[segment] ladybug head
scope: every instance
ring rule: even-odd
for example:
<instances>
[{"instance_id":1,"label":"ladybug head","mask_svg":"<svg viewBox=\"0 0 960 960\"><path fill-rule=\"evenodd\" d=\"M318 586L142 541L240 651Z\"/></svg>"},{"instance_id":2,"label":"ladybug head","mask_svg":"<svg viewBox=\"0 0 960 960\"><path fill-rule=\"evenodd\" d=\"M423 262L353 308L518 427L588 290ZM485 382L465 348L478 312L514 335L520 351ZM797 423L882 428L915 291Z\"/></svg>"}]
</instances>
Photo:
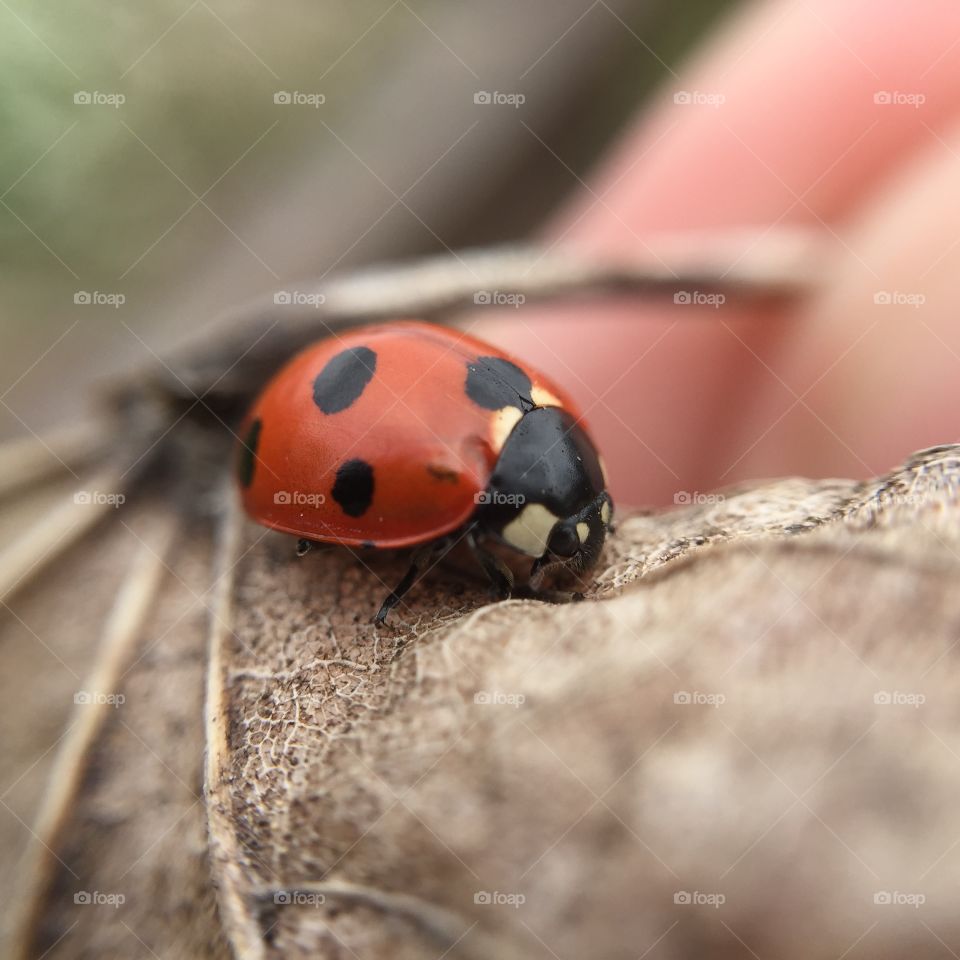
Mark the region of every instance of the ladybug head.
<instances>
[{"instance_id":1,"label":"ladybug head","mask_svg":"<svg viewBox=\"0 0 960 960\"><path fill-rule=\"evenodd\" d=\"M589 438L570 413L558 407L541 407L528 412L518 422L504 443L478 518L484 530L516 550L536 559L531 572L531 586L537 588L547 572L556 569L568 569L579 574L595 564L604 542L613 510L597 452Z\"/></svg>"},{"instance_id":2,"label":"ladybug head","mask_svg":"<svg viewBox=\"0 0 960 960\"><path fill-rule=\"evenodd\" d=\"M596 499L578 514L558 521L553 526L543 554L534 561L530 577L530 586L537 590L547 574L554 571L569 570L577 574L590 569L597 561L607 533L612 512L612 501L605 491L599 494Z\"/></svg>"}]
</instances>

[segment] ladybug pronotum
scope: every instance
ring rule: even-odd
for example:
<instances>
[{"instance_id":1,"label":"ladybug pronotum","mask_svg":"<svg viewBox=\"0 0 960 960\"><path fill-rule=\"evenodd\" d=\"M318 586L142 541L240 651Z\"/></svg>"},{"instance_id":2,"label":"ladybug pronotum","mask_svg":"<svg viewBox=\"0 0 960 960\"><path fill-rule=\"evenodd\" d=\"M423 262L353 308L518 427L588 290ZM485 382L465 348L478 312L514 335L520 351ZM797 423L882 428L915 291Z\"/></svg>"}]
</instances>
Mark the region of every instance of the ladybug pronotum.
<instances>
[{"instance_id":1,"label":"ladybug pronotum","mask_svg":"<svg viewBox=\"0 0 960 960\"><path fill-rule=\"evenodd\" d=\"M572 402L555 384L496 348L461 332L416 321L401 321L361 328L317 342L290 360L264 388L242 425L238 472L244 506L250 517L265 526L297 536L305 546L314 541L383 549L417 547L409 572L384 601L375 619L381 624L430 561L465 540L499 596L509 596L515 584L511 569L483 542L493 540L533 559L528 586L536 593L548 572L589 570L600 553L613 512L600 460Z\"/></svg>"}]
</instances>

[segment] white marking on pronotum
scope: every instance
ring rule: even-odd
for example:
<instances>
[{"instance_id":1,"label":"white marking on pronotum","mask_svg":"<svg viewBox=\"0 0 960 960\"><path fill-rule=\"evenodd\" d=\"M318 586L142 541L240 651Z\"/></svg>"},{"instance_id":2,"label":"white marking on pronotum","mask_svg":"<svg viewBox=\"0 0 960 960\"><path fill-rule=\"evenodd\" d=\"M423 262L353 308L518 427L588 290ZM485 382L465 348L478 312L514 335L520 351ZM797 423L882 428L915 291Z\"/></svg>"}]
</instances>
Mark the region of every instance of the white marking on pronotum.
<instances>
[{"instance_id":1,"label":"white marking on pronotum","mask_svg":"<svg viewBox=\"0 0 960 960\"><path fill-rule=\"evenodd\" d=\"M539 384L533 384L531 390L531 398L538 407L563 407L563 402L555 395Z\"/></svg>"},{"instance_id":2,"label":"white marking on pronotum","mask_svg":"<svg viewBox=\"0 0 960 960\"><path fill-rule=\"evenodd\" d=\"M605 525L609 523L611 512L609 501L605 501L602 506L600 515L602 521Z\"/></svg>"},{"instance_id":3,"label":"white marking on pronotum","mask_svg":"<svg viewBox=\"0 0 960 960\"><path fill-rule=\"evenodd\" d=\"M505 406L493 414L490 430L492 446L495 453L499 454L502 449L507 438L523 414L521 410L514 406Z\"/></svg>"},{"instance_id":4,"label":"white marking on pronotum","mask_svg":"<svg viewBox=\"0 0 960 960\"><path fill-rule=\"evenodd\" d=\"M540 557L545 553L551 532L559 518L540 503L530 503L524 507L520 514L503 529L502 534L504 540L516 549L532 557Z\"/></svg>"},{"instance_id":5,"label":"white marking on pronotum","mask_svg":"<svg viewBox=\"0 0 960 960\"><path fill-rule=\"evenodd\" d=\"M590 529L588 524L584 522L578 522L576 526L576 530L581 543L585 543L588 538L590 533Z\"/></svg>"}]
</instances>

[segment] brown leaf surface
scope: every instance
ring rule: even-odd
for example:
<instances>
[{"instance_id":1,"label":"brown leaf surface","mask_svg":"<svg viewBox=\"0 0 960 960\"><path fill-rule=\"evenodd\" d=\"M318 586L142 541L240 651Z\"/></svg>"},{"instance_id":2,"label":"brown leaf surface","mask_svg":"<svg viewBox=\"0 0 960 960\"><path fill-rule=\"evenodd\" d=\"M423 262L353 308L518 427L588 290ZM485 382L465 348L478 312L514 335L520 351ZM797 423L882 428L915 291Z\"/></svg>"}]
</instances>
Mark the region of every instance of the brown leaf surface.
<instances>
[{"instance_id":1,"label":"brown leaf surface","mask_svg":"<svg viewBox=\"0 0 960 960\"><path fill-rule=\"evenodd\" d=\"M682 509L625 518L608 545L587 600L567 607L520 600L490 605L478 584L449 567L432 571L388 630L369 623L383 593L404 571L403 555L363 558L330 547L295 561L290 539L259 529L226 508L217 544L198 515L177 518L166 490L142 491L6 603L2 626L3 847L20 859L20 869L1 871L11 957L151 957L378 958L940 956L960 947L955 891L960 875L960 719L957 701L960 446L923 451L893 475L870 482L785 480L705 498ZM94 713L73 698L93 682L125 700ZM124 896L120 906L75 903L78 891ZM37 491L38 516L63 493Z\"/></svg>"},{"instance_id":2,"label":"brown leaf surface","mask_svg":"<svg viewBox=\"0 0 960 960\"><path fill-rule=\"evenodd\" d=\"M211 582L209 534L179 530L167 504L154 502L128 504L6 606L0 636L4 667L0 713L6 734L3 755L3 846L19 869L2 871L7 941L3 957L79 958L156 956L226 958L230 951L220 931L210 878L202 784L203 723L202 718L208 615L204 592ZM125 898L120 906L75 901L96 894ZM123 697L117 706L75 702L78 697Z\"/></svg>"},{"instance_id":3,"label":"brown leaf surface","mask_svg":"<svg viewBox=\"0 0 960 960\"><path fill-rule=\"evenodd\" d=\"M376 630L368 621L384 588L402 573L402 558L358 562L346 551L326 550L294 563L289 541L234 519L220 556L224 580L215 631L209 704L211 841L223 923L240 957L615 957L704 955L839 956L857 943L873 957L930 954L960 945L954 891L960 875L956 802L960 778L956 684L960 523L957 510L958 447L924 451L893 476L869 483L785 480L679 510L622 520L586 602L568 607L521 600L489 605L478 590L441 571L420 587L392 630ZM923 909L874 903L875 895L893 891L924 894ZM723 905L674 902L683 893L724 897Z\"/></svg>"}]
</instances>

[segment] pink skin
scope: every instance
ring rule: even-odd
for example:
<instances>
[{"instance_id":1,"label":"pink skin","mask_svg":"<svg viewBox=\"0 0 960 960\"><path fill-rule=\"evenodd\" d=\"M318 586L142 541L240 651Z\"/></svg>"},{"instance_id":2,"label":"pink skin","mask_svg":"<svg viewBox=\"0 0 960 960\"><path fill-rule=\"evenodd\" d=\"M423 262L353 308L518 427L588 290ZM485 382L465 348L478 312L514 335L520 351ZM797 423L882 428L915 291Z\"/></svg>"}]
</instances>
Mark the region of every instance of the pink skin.
<instances>
[{"instance_id":1,"label":"pink skin","mask_svg":"<svg viewBox=\"0 0 960 960\"><path fill-rule=\"evenodd\" d=\"M549 244L616 255L642 248L652 235L665 231L803 226L820 232L829 264L813 294L791 308L728 302L716 309L658 303L533 308L483 314L475 332L501 344L567 384L584 408L607 463L614 499L625 504L671 504L679 491L704 491L743 480L785 474L865 476L888 469L917 447L955 440L960 384L960 120L960 5L951 0L905 5L899 0L769 0L749 6L660 92L542 237ZM675 91L722 94L720 106L674 103ZM924 95L922 105L874 103L879 91ZM877 293L922 294L924 302L877 304Z\"/></svg>"}]
</instances>

